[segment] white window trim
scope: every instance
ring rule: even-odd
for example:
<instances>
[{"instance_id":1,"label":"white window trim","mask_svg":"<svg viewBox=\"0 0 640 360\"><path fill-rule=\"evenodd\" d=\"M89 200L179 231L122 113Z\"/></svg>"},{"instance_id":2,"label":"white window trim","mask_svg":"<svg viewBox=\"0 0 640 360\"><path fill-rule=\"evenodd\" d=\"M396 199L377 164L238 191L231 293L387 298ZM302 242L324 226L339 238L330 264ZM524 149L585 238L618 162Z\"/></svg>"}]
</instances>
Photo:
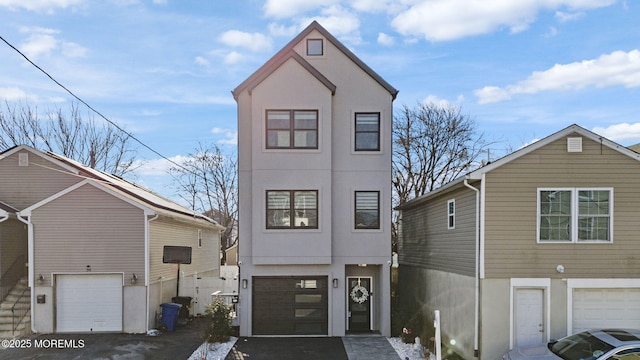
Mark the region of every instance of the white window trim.
<instances>
[{"instance_id":1,"label":"white window trim","mask_svg":"<svg viewBox=\"0 0 640 360\"><path fill-rule=\"evenodd\" d=\"M198 248L202 248L203 244L202 230L200 229L198 229L197 232L197 246Z\"/></svg>"},{"instance_id":2,"label":"white window trim","mask_svg":"<svg viewBox=\"0 0 640 360\"><path fill-rule=\"evenodd\" d=\"M455 199L449 199L447 203L447 228L450 229L455 229L456 218L455 211ZM450 212L450 205L453 204L453 212ZM449 221L453 218L453 222Z\"/></svg>"},{"instance_id":3,"label":"white window trim","mask_svg":"<svg viewBox=\"0 0 640 360\"><path fill-rule=\"evenodd\" d=\"M546 187L544 188L537 188L536 197L537 206L536 211L536 240L538 244L562 244L575 243L579 244L583 243L588 244L611 244L614 240L613 236L614 218L614 187L582 187L578 188L560 187ZM578 195L579 191L609 191L610 195L609 202L609 218L610 222L609 231L609 241L597 240L588 240L578 241ZM541 205L540 200L540 195L541 191L571 191L571 241L546 240L540 241L540 235L541 218L540 209Z\"/></svg>"}]
</instances>

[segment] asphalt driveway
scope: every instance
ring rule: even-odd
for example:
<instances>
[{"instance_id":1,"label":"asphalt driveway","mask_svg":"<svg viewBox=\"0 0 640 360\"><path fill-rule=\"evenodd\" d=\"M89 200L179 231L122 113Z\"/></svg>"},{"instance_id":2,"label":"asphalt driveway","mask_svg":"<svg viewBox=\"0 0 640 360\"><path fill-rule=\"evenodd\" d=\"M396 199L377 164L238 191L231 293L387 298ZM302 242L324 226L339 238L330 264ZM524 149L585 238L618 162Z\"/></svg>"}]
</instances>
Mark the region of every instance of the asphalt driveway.
<instances>
[{"instance_id":1,"label":"asphalt driveway","mask_svg":"<svg viewBox=\"0 0 640 360\"><path fill-rule=\"evenodd\" d=\"M29 360L33 359L46 360L83 360L87 359L102 360L107 360L180 359L188 359L191 355L204 341L204 319L197 319L184 326L178 326L174 332L166 332L156 336L148 336L144 334L53 334L32 336L20 339L20 343L13 344L25 347L23 348L0 349L0 359L7 360Z\"/></svg>"}]
</instances>

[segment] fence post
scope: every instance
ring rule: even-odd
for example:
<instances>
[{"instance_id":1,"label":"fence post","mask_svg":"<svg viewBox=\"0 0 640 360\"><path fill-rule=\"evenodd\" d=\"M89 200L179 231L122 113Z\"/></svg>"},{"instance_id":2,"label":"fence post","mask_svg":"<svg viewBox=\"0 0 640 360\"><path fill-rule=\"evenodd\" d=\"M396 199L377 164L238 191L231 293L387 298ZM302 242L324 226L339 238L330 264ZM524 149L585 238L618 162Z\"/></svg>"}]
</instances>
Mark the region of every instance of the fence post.
<instances>
[{"instance_id":1,"label":"fence post","mask_svg":"<svg viewBox=\"0 0 640 360\"><path fill-rule=\"evenodd\" d=\"M436 360L442 360L441 345L441 341L440 320L440 313L439 309L434 311L434 315L435 339L435 346Z\"/></svg>"}]
</instances>

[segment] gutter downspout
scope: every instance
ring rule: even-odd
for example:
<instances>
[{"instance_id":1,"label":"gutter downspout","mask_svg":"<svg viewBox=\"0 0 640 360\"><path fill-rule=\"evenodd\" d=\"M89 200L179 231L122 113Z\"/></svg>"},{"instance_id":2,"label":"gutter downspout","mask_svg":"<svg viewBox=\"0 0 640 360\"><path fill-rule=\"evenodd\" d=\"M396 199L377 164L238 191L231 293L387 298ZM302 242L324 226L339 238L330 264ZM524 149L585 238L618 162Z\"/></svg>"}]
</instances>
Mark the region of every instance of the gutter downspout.
<instances>
[{"instance_id":1,"label":"gutter downspout","mask_svg":"<svg viewBox=\"0 0 640 360\"><path fill-rule=\"evenodd\" d=\"M33 229L33 225L28 215L26 220L21 216L20 212L16 214L18 220L26 224L28 228L28 283L30 288L31 316L30 323L31 321L31 331L35 333L39 332L35 327L35 318L34 314L33 309L35 309L35 303L36 295L35 297L34 276L34 246Z\"/></svg>"},{"instance_id":2,"label":"gutter downspout","mask_svg":"<svg viewBox=\"0 0 640 360\"><path fill-rule=\"evenodd\" d=\"M476 253L475 258L475 299L474 303L475 308L474 321L474 357L479 358L479 352L478 350L479 346L479 261L480 253L479 249L480 231L480 190L472 186L468 182L468 177L465 177L464 181L464 185L470 189L476 192L476 220L475 249Z\"/></svg>"},{"instance_id":3,"label":"gutter downspout","mask_svg":"<svg viewBox=\"0 0 640 360\"><path fill-rule=\"evenodd\" d=\"M145 277L146 299L146 331L149 331L150 297L150 291L149 287L150 281L149 282L150 272L150 258L149 260L150 253L149 249L150 241L150 222L156 220L160 215L156 213L149 213L145 212L145 250ZM150 215L156 215L150 218L149 217Z\"/></svg>"}]
</instances>

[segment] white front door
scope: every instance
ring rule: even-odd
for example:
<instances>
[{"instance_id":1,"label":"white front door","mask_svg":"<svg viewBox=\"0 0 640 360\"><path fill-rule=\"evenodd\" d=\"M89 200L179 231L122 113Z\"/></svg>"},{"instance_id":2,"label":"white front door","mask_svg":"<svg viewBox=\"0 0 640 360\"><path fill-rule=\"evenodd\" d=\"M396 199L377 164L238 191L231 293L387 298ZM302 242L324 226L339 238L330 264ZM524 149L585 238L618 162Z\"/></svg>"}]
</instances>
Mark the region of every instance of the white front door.
<instances>
[{"instance_id":1,"label":"white front door","mask_svg":"<svg viewBox=\"0 0 640 360\"><path fill-rule=\"evenodd\" d=\"M543 320L544 308L544 293L543 289L524 288L516 289L515 308L515 346L537 345L544 343L544 324Z\"/></svg>"}]
</instances>

